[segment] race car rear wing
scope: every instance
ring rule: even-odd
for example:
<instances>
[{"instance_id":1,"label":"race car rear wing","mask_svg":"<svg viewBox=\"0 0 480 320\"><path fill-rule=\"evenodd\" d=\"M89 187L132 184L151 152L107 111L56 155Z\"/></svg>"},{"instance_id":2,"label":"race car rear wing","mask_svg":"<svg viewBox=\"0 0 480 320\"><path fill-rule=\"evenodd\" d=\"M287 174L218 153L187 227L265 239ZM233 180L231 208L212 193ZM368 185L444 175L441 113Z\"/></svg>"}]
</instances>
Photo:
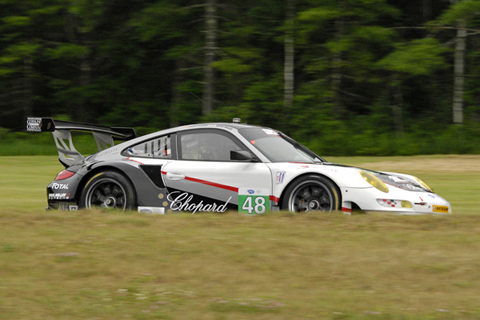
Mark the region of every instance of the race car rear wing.
<instances>
[{"instance_id":1,"label":"race car rear wing","mask_svg":"<svg viewBox=\"0 0 480 320\"><path fill-rule=\"evenodd\" d=\"M111 127L75 122L56 120L51 118L39 117L27 117L27 132L52 132L59 155L59 160L66 168L83 162L84 158L75 148L72 139L71 131L82 131L91 132L95 139L97 146L99 152L114 146L114 140L127 140L137 137L134 128L118 127Z\"/></svg>"}]
</instances>

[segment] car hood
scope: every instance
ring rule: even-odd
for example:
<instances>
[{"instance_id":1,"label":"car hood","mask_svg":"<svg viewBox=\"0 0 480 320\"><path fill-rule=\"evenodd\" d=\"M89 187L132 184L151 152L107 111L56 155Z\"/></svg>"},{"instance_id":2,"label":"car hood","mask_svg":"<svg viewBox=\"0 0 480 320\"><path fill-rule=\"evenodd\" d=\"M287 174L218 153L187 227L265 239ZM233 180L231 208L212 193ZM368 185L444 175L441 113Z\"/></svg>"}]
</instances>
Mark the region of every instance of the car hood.
<instances>
[{"instance_id":1,"label":"car hood","mask_svg":"<svg viewBox=\"0 0 480 320\"><path fill-rule=\"evenodd\" d=\"M362 171L367 172L377 177L388 186L392 186L403 190L417 192L433 192L433 190L424 182L420 179L414 176L406 174L391 172L376 171L357 167L334 163L326 162L321 165L324 166L341 169L352 169L358 171Z\"/></svg>"}]
</instances>

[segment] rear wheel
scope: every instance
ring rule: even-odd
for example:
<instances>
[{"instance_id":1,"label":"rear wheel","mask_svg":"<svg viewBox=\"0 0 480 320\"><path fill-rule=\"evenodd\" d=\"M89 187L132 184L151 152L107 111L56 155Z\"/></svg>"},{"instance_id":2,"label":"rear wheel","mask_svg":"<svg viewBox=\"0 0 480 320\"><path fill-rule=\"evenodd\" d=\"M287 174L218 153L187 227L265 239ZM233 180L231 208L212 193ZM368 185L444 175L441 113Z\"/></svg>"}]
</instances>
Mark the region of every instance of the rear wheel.
<instances>
[{"instance_id":1,"label":"rear wheel","mask_svg":"<svg viewBox=\"0 0 480 320\"><path fill-rule=\"evenodd\" d=\"M340 205L341 201L340 196L340 192L337 186L328 179L321 176L311 175L302 177L290 185L285 192L285 196L282 202L282 209L291 211L292 212L299 212L318 211L329 212L341 209Z\"/></svg>"},{"instance_id":2,"label":"rear wheel","mask_svg":"<svg viewBox=\"0 0 480 320\"><path fill-rule=\"evenodd\" d=\"M80 207L89 209L92 208L100 208L126 210L132 210L135 206L135 192L133 186L125 176L116 172L110 171L104 171L93 176L85 185L80 198Z\"/></svg>"}]
</instances>

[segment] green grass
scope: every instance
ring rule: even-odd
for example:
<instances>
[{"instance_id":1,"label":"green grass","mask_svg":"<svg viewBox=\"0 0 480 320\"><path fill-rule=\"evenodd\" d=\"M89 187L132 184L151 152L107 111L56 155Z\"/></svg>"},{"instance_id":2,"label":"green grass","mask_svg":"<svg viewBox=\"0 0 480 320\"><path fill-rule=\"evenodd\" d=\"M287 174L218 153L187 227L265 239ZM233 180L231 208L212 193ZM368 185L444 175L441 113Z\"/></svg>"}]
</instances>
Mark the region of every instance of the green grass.
<instances>
[{"instance_id":1,"label":"green grass","mask_svg":"<svg viewBox=\"0 0 480 320\"><path fill-rule=\"evenodd\" d=\"M56 156L12 156L10 157L0 157L0 171L1 175L0 184L0 207L8 210L19 211L37 212L46 207L46 187L63 168Z\"/></svg>"},{"instance_id":2,"label":"green grass","mask_svg":"<svg viewBox=\"0 0 480 320\"><path fill-rule=\"evenodd\" d=\"M328 160L375 168L379 166L402 171L408 166L454 205L454 214L442 216L400 216L384 214L371 214L346 216L340 213L299 215L287 213L275 213L258 216L247 216L232 212L224 214L195 214L146 215L134 212L127 213L94 211L65 212L45 211L45 187L62 168L54 156L0 157L0 315L1 319L365 319L415 320L420 319L480 319L480 263L477 257L480 249L478 216L479 173L476 168L476 158L453 156L447 160L451 163L472 163L468 166L442 170L439 162L445 162L444 157L332 158ZM434 167L429 171L422 169L420 164Z\"/></svg>"}]
</instances>

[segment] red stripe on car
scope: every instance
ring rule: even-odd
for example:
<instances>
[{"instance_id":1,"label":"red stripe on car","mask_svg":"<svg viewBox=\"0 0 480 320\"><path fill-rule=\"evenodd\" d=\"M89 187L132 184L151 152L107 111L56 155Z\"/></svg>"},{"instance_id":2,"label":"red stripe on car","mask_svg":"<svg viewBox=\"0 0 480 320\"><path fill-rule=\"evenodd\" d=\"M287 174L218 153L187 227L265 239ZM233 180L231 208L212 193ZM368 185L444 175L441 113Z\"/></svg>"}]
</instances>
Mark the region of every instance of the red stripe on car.
<instances>
[{"instance_id":1,"label":"red stripe on car","mask_svg":"<svg viewBox=\"0 0 480 320\"><path fill-rule=\"evenodd\" d=\"M235 192L238 192L239 189L235 187L230 186L204 180L194 178L190 177L185 177L185 181L186 180L203 184L219 188Z\"/></svg>"},{"instance_id":2,"label":"red stripe on car","mask_svg":"<svg viewBox=\"0 0 480 320\"><path fill-rule=\"evenodd\" d=\"M130 158L132 157L127 157L127 160L134 162L136 162L140 164L144 164L143 163L137 160Z\"/></svg>"},{"instance_id":3,"label":"red stripe on car","mask_svg":"<svg viewBox=\"0 0 480 320\"><path fill-rule=\"evenodd\" d=\"M185 178L183 179L190 181L219 188L235 192L239 193L238 192L239 188L213 182L199 179L191 177L185 176ZM165 175L167 174L167 172L163 171L160 172Z\"/></svg>"}]
</instances>

